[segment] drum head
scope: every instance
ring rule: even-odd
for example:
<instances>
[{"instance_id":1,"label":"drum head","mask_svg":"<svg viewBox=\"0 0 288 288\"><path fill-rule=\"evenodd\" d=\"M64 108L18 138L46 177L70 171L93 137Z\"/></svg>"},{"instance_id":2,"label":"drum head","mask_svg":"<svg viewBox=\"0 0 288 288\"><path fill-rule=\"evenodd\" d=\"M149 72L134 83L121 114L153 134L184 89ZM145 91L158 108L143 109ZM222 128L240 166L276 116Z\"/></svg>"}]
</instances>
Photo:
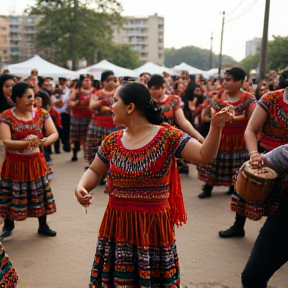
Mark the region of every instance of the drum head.
<instances>
[{"instance_id":1,"label":"drum head","mask_svg":"<svg viewBox=\"0 0 288 288\"><path fill-rule=\"evenodd\" d=\"M268 180L272 180L278 177L278 174L272 169L268 167L264 167L261 169L252 169L252 168L249 163L249 161L247 161L243 164L243 168L245 173L250 175L253 178L262 181Z\"/></svg>"}]
</instances>

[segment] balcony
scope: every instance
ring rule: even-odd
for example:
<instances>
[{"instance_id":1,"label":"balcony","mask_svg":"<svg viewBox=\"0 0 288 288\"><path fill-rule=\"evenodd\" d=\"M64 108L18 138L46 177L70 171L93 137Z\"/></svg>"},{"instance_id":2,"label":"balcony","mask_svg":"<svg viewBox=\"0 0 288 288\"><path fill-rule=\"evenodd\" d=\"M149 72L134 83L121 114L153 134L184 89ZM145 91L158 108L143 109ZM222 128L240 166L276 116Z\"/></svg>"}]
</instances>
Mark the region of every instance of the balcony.
<instances>
[{"instance_id":1,"label":"balcony","mask_svg":"<svg viewBox=\"0 0 288 288\"><path fill-rule=\"evenodd\" d=\"M10 40L18 40L19 42L20 38L19 33L18 35L14 34L15 35L11 34L10 36Z\"/></svg>"},{"instance_id":2,"label":"balcony","mask_svg":"<svg viewBox=\"0 0 288 288\"><path fill-rule=\"evenodd\" d=\"M19 33L19 28L11 28L10 26L10 33Z\"/></svg>"}]
</instances>

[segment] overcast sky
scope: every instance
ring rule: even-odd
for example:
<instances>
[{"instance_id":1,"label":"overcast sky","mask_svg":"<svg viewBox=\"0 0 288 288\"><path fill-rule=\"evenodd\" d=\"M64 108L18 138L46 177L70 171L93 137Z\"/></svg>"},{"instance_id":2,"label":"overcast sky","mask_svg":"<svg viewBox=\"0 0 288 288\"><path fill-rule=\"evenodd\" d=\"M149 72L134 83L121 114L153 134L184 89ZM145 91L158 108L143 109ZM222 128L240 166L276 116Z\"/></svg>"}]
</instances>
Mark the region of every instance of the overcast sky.
<instances>
[{"instance_id":1,"label":"overcast sky","mask_svg":"<svg viewBox=\"0 0 288 288\"><path fill-rule=\"evenodd\" d=\"M165 18L165 48L173 47L178 48L185 46L192 45L204 48L210 49L210 41L211 33L213 33L213 51L219 54L220 47L220 43L222 16L222 11L226 12L224 32L223 53L231 56L238 60L245 58L245 42L256 37L262 37L265 5L266 0L118 0L122 3L124 10L123 15L136 16L148 16L157 13ZM288 36L287 14L288 8L288 0L271 0L270 9L269 34L269 40L274 35ZM0 0L0 14L7 14L11 11L15 10L19 15L26 8L29 3L33 5L33 0Z\"/></svg>"}]
</instances>

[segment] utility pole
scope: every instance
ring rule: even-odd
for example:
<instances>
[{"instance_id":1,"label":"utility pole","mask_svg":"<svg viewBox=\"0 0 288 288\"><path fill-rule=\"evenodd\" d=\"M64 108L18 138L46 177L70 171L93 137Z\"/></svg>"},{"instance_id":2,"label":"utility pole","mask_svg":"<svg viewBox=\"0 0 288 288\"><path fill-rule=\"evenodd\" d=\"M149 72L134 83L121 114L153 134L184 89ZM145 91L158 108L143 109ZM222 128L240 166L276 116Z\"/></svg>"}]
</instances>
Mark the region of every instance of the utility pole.
<instances>
[{"instance_id":1,"label":"utility pole","mask_svg":"<svg viewBox=\"0 0 288 288\"><path fill-rule=\"evenodd\" d=\"M77 17L78 7L78 0L74 0L74 4L73 27L73 31L72 35L69 36L72 37L72 42L74 47L71 47L73 52L72 53L72 65L74 72L77 68L77 54L76 49L74 45L77 45L77 43L75 43L75 38L74 34L78 33L77 32L77 25L78 21Z\"/></svg>"},{"instance_id":2,"label":"utility pole","mask_svg":"<svg viewBox=\"0 0 288 288\"><path fill-rule=\"evenodd\" d=\"M265 78L267 51L268 34L269 20L270 1L271 0L266 0L266 4L265 9L264 19L263 34L262 39L261 52L260 67L258 77L258 83L263 79Z\"/></svg>"},{"instance_id":3,"label":"utility pole","mask_svg":"<svg viewBox=\"0 0 288 288\"><path fill-rule=\"evenodd\" d=\"M213 66L212 62L213 56L213 32L211 32L210 45L210 66L209 64L210 68L211 70L212 68L212 64Z\"/></svg>"},{"instance_id":4,"label":"utility pole","mask_svg":"<svg viewBox=\"0 0 288 288\"><path fill-rule=\"evenodd\" d=\"M222 14L222 22L221 37L220 47L219 60L218 72L218 76L222 75L221 74L222 64L222 55L223 39L224 30L225 16L225 11L223 11Z\"/></svg>"}]
</instances>

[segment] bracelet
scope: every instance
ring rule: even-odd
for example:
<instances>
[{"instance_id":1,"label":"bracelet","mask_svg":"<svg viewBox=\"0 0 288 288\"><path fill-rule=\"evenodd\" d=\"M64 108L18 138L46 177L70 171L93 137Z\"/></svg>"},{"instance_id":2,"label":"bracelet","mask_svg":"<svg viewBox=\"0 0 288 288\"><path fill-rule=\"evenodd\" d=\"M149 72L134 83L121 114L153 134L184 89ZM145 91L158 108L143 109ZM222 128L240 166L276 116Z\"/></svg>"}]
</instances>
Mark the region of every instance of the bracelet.
<instances>
[{"instance_id":1,"label":"bracelet","mask_svg":"<svg viewBox=\"0 0 288 288\"><path fill-rule=\"evenodd\" d=\"M249 152L250 157L252 154L256 154L257 153L258 155L258 151L253 151Z\"/></svg>"}]
</instances>

